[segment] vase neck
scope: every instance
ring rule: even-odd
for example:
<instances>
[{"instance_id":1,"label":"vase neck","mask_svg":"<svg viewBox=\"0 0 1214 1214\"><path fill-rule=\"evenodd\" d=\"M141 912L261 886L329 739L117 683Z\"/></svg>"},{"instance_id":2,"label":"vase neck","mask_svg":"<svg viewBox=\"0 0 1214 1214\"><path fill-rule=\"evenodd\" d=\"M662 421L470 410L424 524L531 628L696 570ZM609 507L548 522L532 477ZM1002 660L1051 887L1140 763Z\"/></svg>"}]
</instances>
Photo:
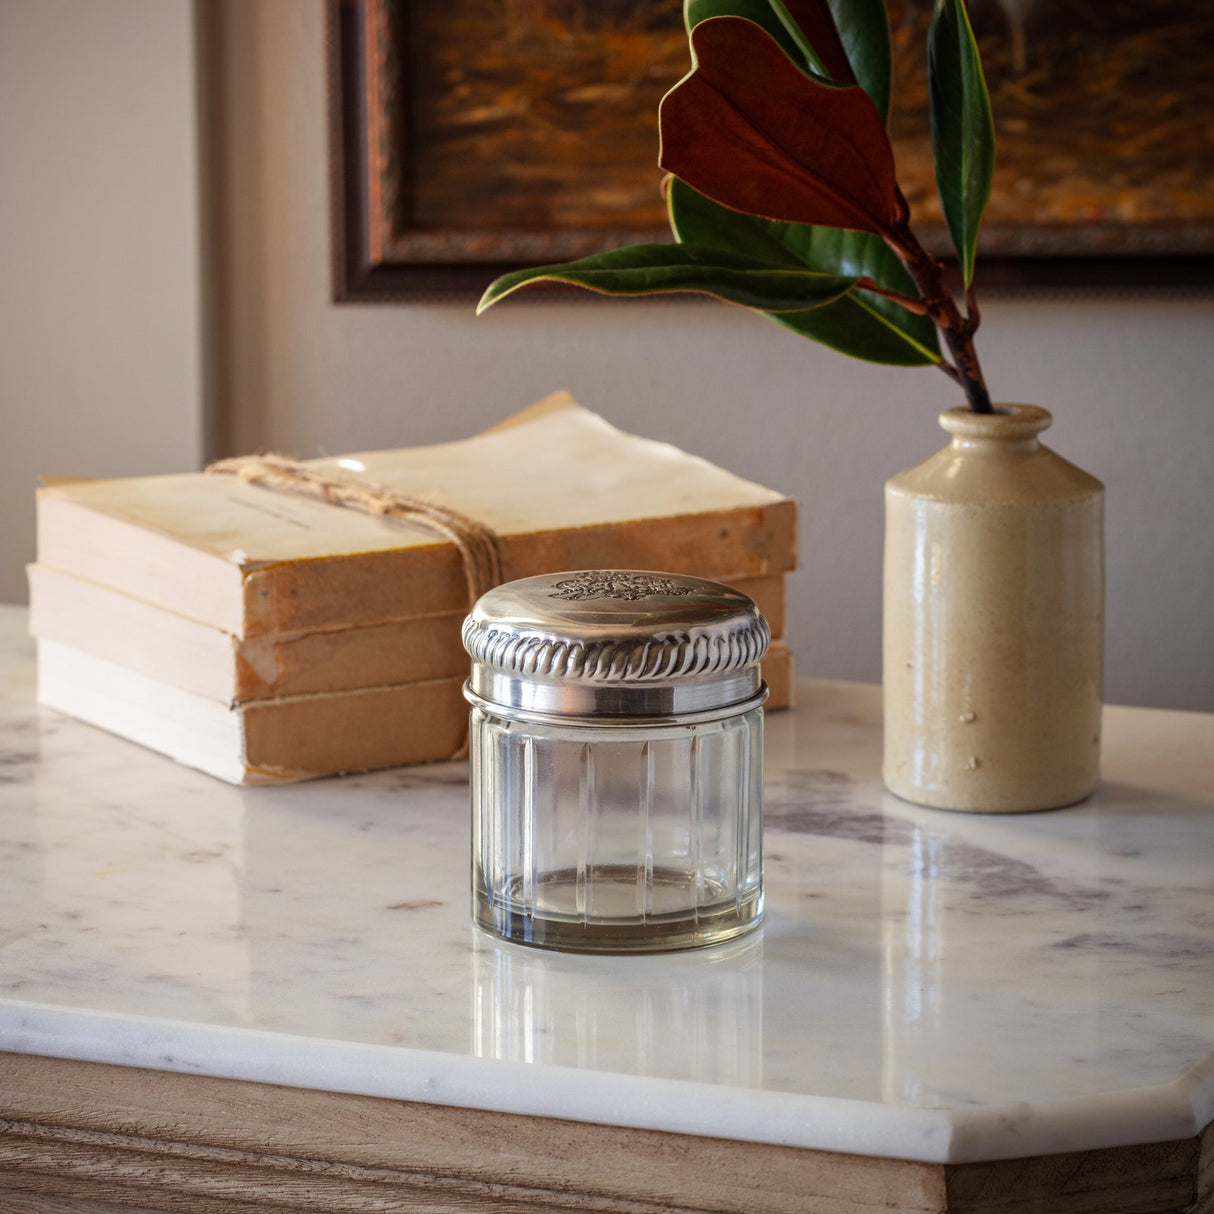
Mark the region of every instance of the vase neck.
<instances>
[{"instance_id":1,"label":"vase neck","mask_svg":"<svg viewBox=\"0 0 1214 1214\"><path fill-rule=\"evenodd\" d=\"M1026 451L1038 449L1040 445L1037 436L1052 424L1052 417L1048 411L1035 405L996 405L993 413L978 413L962 407L947 410L939 416L939 425L951 434L953 447L974 450Z\"/></svg>"}]
</instances>

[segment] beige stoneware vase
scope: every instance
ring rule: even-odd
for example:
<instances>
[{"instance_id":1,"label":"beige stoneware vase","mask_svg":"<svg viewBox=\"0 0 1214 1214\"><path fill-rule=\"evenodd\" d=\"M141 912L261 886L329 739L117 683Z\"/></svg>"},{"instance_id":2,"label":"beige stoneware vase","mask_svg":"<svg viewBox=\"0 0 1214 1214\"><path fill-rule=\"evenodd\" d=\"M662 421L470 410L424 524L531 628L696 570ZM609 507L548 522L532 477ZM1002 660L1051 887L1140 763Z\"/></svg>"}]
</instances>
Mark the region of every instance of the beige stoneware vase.
<instances>
[{"instance_id":1,"label":"beige stoneware vase","mask_svg":"<svg viewBox=\"0 0 1214 1214\"><path fill-rule=\"evenodd\" d=\"M981 812L1011 812L1057 808L1080 801L1094 789L1099 777L1103 658L1103 484L1042 445L1037 437L1053 420L1045 409L1022 405L1000 405L992 415L957 408L941 414L940 425L953 436L949 447L887 482L884 584L884 781L893 794L920 805Z\"/></svg>"}]
</instances>

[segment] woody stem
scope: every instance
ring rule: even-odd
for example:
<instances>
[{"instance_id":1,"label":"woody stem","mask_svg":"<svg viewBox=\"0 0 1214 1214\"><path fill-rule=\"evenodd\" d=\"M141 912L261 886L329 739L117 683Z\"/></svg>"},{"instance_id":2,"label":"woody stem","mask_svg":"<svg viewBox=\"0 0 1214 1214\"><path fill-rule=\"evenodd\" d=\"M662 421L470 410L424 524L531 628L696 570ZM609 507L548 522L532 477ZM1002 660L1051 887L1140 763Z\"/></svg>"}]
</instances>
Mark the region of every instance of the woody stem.
<instances>
[{"instance_id":1,"label":"woody stem","mask_svg":"<svg viewBox=\"0 0 1214 1214\"><path fill-rule=\"evenodd\" d=\"M895 230L886 235L886 241L904 264L920 292L928 314L942 334L970 408L976 413L989 413L993 411L972 338L979 324L979 314L974 303L972 290L966 294L969 302L968 316L962 314L944 283L942 265L924 249L904 222Z\"/></svg>"}]
</instances>

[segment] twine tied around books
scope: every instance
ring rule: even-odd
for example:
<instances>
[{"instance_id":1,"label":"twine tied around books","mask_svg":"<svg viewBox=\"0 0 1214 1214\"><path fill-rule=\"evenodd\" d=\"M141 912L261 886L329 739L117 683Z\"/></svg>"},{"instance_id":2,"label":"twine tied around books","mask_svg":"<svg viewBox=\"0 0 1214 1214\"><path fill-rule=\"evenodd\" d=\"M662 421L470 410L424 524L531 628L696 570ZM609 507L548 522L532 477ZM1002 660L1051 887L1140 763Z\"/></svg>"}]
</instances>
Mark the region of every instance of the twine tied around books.
<instances>
[{"instance_id":1,"label":"twine tied around books","mask_svg":"<svg viewBox=\"0 0 1214 1214\"><path fill-rule=\"evenodd\" d=\"M369 480L333 469L323 469L274 453L220 460L206 467L208 473L236 475L245 482L278 491L307 496L373 515L418 524L444 536L456 546L461 558L470 608L485 592L504 581L498 537L491 528L451 508L426 501ZM469 742L467 732L452 758L459 759L467 756Z\"/></svg>"},{"instance_id":2,"label":"twine tied around books","mask_svg":"<svg viewBox=\"0 0 1214 1214\"><path fill-rule=\"evenodd\" d=\"M503 577L498 537L491 528L451 508L420 499L375 482L330 468L323 469L274 453L224 459L208 466L207 473L234 474L247 483L310 497L373 515L418 524L442 535L455 545L461 556L470 608L484 592L502 583Z\"/></svg>"}]
</instances>

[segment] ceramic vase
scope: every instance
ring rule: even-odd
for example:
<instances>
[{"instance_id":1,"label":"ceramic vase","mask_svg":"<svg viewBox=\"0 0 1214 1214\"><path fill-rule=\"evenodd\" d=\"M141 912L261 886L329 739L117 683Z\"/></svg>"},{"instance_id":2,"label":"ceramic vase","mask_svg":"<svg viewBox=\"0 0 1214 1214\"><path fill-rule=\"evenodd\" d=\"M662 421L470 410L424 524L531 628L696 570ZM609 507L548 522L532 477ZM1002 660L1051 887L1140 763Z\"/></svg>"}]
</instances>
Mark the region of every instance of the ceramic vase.
<instances>
[{"instance_id":1,"label":"ceramic vase","mask_svg":"<svg viewBox=\"0 0 1214 1214\"><path fill-rule=\"evenodd\" d=\"M1004 404L989 415L953 408L939 417L952 442L927 461L894 477L886 484L886 541L884 571L884 781L891 792L916 804L955 810L1009 812L1059 808L1085 798L1098 782L1103 685L1103 485L1040 443L1038 435L1052 422L1046 409Z\"/></svg>"}]
</instances>

